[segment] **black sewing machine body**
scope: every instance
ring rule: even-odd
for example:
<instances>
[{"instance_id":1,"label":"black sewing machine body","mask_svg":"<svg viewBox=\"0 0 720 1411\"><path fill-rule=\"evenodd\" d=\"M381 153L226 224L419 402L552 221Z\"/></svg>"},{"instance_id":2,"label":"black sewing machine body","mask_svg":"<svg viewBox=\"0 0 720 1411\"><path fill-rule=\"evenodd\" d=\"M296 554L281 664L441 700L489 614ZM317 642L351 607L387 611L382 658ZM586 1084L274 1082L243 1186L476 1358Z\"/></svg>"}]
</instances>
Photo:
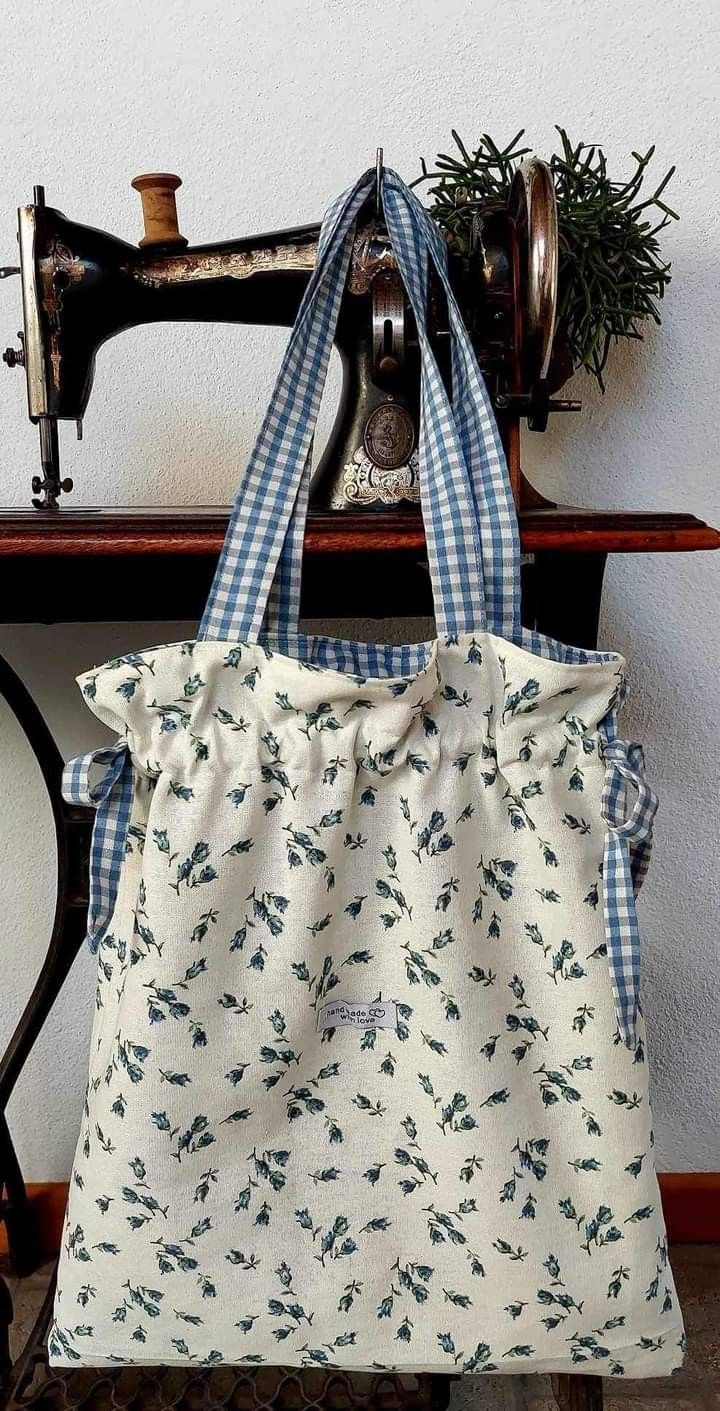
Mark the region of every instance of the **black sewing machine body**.
<instances>
[{"instance_id":1,"label":"black sewing machine body","mask_svg":"<svg viewBox=\"0 0 720 1411\"><path fill-rule=\"evenodd\" d=\"M55 508L60 490L72 485L60 480L57 420L76 420L80 429L92 388L97 349L125 329L152 322L210 322L291 325L316 260L318 225L190 247L178 231L174 191L180 179L162 175L135 179L144 205L146 236L139 246L71 220L45 203L43 188L35 188L35 202L18 211L24 323L20 349L7 349L5 362L25 365L29 416L40 428L43 477L32 482L38 507ZM419 362L414 326L384 228L376 210L361 211L336 339L343 364L343 391L333 431L315 480L315 501L339 509L360 506L379 509L418 498L416 437L418 420ZM526 414L541 428L549 410L570 409L577 404L549 402L549 373L554 329L557 250L553 181L543 163L533 162L519 177L516 196L509 206L478 211L476 247L466 256L449 255L450 276L502 422ZM448 321L439 286L430 281L432 337L442 366Z\"/></svg>"}]
</instances>

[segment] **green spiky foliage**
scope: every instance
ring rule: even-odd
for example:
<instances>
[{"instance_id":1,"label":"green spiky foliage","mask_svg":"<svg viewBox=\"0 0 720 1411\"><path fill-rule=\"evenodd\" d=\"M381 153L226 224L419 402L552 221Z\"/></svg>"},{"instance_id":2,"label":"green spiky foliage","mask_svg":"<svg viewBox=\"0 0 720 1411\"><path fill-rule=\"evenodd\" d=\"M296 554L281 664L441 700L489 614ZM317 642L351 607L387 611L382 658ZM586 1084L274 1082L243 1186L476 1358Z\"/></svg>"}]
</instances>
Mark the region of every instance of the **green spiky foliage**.
<instances>
[{"instance_id":1,"label":"green spiky foliage","mask_svg":"<svg viewBox=\"0 0 720 1411\"><path fill-rule=\"evenodd\" d=\"M604 372L611 345L622 338L643 339L642 325L649 319L660 325L659 304L670 281L670 264L661 259L659 236L671 219L679 218L661 197L676 168L671 167L649 195L646 181L655 146L643 154L632 152L634 170L627 180L614 180L608 175L606 155L597 144L573 143L559 126L560 148L549 160L557 193L559 237L558 323L575 368L585 367L604 389ZM455 131L451 132L457 153L438 155L431 170L422 158L422 174L413 185L430 183L431 214L451 242L463 254L469 249L478 204L505 205L515 170L532 149L520 145L524 128L503 148L484 133L476 150L470 151Z\"/></svg>"}]
</instances>

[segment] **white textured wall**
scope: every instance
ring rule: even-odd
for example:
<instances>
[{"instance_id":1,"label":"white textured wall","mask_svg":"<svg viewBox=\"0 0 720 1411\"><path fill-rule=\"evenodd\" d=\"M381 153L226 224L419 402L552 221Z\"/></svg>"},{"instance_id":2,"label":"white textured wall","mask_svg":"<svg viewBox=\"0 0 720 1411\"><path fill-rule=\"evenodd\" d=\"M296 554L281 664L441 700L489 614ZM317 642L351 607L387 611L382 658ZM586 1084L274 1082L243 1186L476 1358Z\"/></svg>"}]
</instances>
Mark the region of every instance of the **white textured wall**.
<instances>
[{"instance_id":1,"label":"white textured wall","mask_svg":"<svg viewBox=\"0 0 720 1411\"><path fill-rule=\"evenodd\" d=\"M175 169L186 182L179 197L182 230L195 242L315 220L326 202L372 162L377 143L406 178L417 174L419 157L447 147L453 124L470 143L485 129L507 140L522 123L539 154L551 151L556 121L581 138L601 141L619 173L627 150L658 144L658 170L678 162L670 198L684 218L664 238L675 268L662 330L614 357L604 401L584 377L573 390L585 400L583 416L555 422L546 437L525 436L525 463L539 487L568 501L600 507L683 509L720 522L717 482L718 198L717 8L714 0L584 3L579 0L442 0L214 0L65 1L6 0L1 17L0 262L14 260L14 208L44 181L51 205L133 241L140 233L139 199L127 183L138 171ZM627 728L644 740L662 804L654 869L643 896L645 1002L653 1026L656 1126L662 1168L720 1168L717 940L718 900L718 556L614 558L608 571L602 634L604 643L630 654L636 683ZM76 479L75 504L227 503L267 396L284 335L277 330L168 326L130 332L102 350L82 447L63 433L64 469ZM0 812L0 1044L9 1034L42 956L51 910L50 825L39 784L16 729L2 712L0 730L4 806ZM92 989L92 962L83 954L35 1054L13 1109L14 1128L30 1179L60 1179L68 1172L80 1104ZM177 635L179 627L151 625L0 629L0 647L33 687L66 754L88 747L102 736L72 686L75 672L119 650ZM36 436L25 420L23 376L2 371L0 409L0 502L25 505L36 461ZM0 326L9 337L20 326L18 282L0 284Z\"/></svg>"}]
</instances>

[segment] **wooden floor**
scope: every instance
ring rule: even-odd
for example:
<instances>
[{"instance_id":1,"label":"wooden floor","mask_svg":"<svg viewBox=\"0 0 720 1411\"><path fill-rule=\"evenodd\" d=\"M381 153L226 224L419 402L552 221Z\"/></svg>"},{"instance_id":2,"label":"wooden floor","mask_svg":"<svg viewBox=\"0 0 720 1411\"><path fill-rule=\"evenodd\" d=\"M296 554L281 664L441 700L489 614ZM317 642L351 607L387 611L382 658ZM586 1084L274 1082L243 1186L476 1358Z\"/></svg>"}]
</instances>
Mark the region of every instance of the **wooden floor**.
<instances>
[{"instance_id":1,"label":"wooden floor","mask_svg":"<svg viewBox=\"0 0 720 1411\"><path fill-rule=\"evenodd\" d=\"M689 1341L687 1364L674 1378L654 1381L605 1382L605 1411L720 1411L720 1245L677 1245L670 1252L684 1313ZM557 1411L546 1378L510 1376L501 1378L464 1378L453 1385L450 1411ZM19 1351L39 1309L47 1285L49 1266L29 1279L19 1282L9 1279L16 1311L13 1339L13 1353Z\"/></svg>"}]
</instances>

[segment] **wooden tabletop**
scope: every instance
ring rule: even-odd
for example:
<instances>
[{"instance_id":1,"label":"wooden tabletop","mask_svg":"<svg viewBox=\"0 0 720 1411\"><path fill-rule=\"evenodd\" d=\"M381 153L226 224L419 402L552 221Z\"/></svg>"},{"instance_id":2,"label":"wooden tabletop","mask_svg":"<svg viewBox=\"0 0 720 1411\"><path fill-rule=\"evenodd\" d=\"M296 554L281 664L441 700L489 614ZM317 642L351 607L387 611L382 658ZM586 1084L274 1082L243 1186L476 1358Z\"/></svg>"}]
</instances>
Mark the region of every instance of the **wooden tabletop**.
<instances>
[{"instance_id":1,"label":"wooden tabletop","mask_svg":"<svg viewBox=\"0 0 720 1411\"><path fill-rule=\"evenodd\" d=\"M54 513L23 509L0 510L0 622L197 621L203 612L230 515L226 507L91 509L65 507ZM706 550L720 548L720 533L688 514L602 512L545 506L524 509L520 516L522 548L530 560L523 573L526 624L577 645L593 645L606 554ZM303 578L303 616L310 618L373 618L426 616L433 612L420 510L310 512L306 533Z\"/></svg>"},{"instance_id":2,"label":"wooden tabletop","mask_svg":"<svg viewBox=\"0 0 720 1411\"><path fill-rule=\"evenodd\" d=\"M217 555L222 545L230 511L226 507L188 507L170 508L64 508L54 513L27 509L0 509L0 556ZM690 514L638 511L598 511L562 506L524 508L519 517L523 552L635 553L710 550L720 548L720 532ZM379 513L368 511L310 511L304 546L309 555L356 553L422 552L425 541L420 510L401 510Z\"/></svg>"}]
</instances>

